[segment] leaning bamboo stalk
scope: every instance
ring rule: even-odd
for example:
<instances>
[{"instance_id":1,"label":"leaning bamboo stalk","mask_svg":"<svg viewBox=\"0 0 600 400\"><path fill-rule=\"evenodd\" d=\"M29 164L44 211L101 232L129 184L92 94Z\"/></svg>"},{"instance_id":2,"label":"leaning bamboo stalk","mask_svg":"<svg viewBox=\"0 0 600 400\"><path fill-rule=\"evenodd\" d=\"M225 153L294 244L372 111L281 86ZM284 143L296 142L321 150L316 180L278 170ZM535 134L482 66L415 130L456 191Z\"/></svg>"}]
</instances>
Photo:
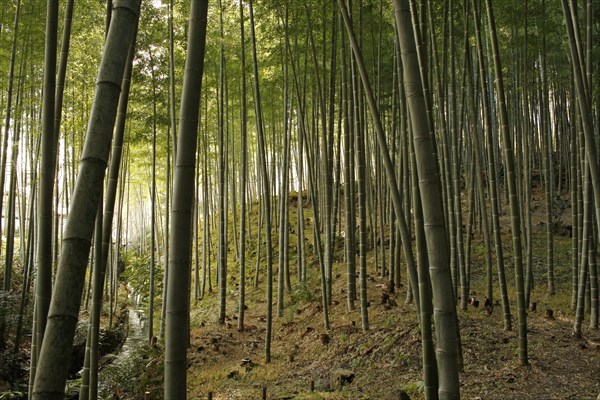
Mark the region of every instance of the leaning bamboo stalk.
<instances>
[{"instance_id":1,"label":"leaning bamboo stalk","mask_svg":"<svg viewBox=\"0 0 600 400\"><path fill-rule=\"evenodd\" d=\"M81 160L63 240L62 250L49 312L46 330L40 353L33 389L33 400L63 399L71 349L73 342L78 316L92 234L97 210L102 193L104 176L108 158L123 76L127 59L129 45L133 40L139 14L140 0L116 0L114 12L98 74L97 88Z\"/></svg>"}]
</instances>

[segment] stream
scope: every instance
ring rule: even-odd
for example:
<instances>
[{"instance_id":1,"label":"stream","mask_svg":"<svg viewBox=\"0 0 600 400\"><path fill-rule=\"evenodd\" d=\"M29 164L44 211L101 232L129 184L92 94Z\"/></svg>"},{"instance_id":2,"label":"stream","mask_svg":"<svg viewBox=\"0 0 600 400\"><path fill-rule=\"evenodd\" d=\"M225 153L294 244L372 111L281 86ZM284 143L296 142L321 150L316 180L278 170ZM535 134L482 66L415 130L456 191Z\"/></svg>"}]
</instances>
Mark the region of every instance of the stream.
<instances>
[{"instance_id":1,"label":"stream","mask_svg":"<svg viewBox=\"0 0 600 400\"><path fill-rule=\"evenodd\" d=\"M101 361L98 379L99 385L98 392L101 397L107 397L113 394L120 387L122 387L132 379L140 369L140 363L144 362L141 352L147 345L145 312L133 305L128 311L128 318L127 335L122 347L114 354L106 355Z\"/></svg>"}]
</instances>

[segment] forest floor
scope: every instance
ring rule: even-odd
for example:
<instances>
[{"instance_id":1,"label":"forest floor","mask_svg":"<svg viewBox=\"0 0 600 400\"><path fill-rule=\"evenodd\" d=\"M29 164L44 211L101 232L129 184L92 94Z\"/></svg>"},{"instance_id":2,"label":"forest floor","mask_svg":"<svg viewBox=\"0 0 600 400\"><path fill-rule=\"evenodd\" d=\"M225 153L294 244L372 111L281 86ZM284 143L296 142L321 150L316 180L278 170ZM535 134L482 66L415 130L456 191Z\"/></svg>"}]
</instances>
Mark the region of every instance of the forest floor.
<instances>
[{"instance_id":1,"label":"forest floor","mask_svg":"<svg viewBox=\"0 0 600 400\"><path fill-rule=\"evenodd\" d=\"M266 300L263 281L254 289L250 278L244 332L237 331L237 277L232 263L227 300L228 312L225 324L217 323L218 297L214 291L192 305L191 344L188 356L188 391L190 399L206 399L210 391L215 399L260 399L264 386L270 399L362 399L385 400L400 399L400 391L405 391L413 400L423 398L421 342L414 304L405 304L406 287L399 287L392 296L398 306L381 305L382 293L387 282L373 274L374 253L370 251L368 286L370 330L363 333L359 309L348 311L344 265L341 261L343 246L339 244L336 250L339 259L334 268L333 305L330 311L331 328L329 332L324 331L317 265L315 261L309 262L309 290L296 288L285 297L285 314L283 318L274 318L272 358L270 364L264 361L265 319ZM491 316L481 307L458 311L465 369L460 375L462 399L540 399L596 399L600 391L600 331L588 329L585 321L583 339L575 339L572 335L574 313L570 308L571 244L568 232L570 210L566 208L558 218L555 241L556 295L548 297L545 284L545 228L542 222L543 197L538 193L533 202L534 218L533 263L537 284L530 299L537 302L537 311L528 311L529 366L519 366L515 290L509 289L513 330L504 331L501 307L496 306ZM478 298L483 306L485 269L483 240L474 237L471 296ZM153 399L162 398L162 358L159 350L149 364L144 384ZM329 387L329 375L338 368L351 370L355 376L352 382L333 392ZM508 285L514 288L510 237L504 238ZM496 276L494 276L494 297L499 298ZM546 309L552 309L554 318L546 317ZM254 263L248 269L254 273Z\"/></svg>"},{"instance_id":2,"label":"forest floor","mask_svg":"<svg viewBox=\"0 0 600 400\"><path fill-rule=\"evenodd\" d=\"M216 288L192 304L190 348L188 354L188 399L205 400L212 391L214 400L237 399L261 399L262 389L266 388L268 399L397 400L403 390L414 400L423 398L422 364L420 332L414 304L405 304L406 286L397 287L389 302L382 304L382 296L388 282L375 271L375 250L368 253L368 289L370 330L363 333L358 301L355 310L349 311L347 307L345 266L343 262L343 240L338 240L335 249L334 280L330 313L331 329L326 333L323 324L318 264L311 245L307 246L308 276L306 289L295 283L293 290L285 295L285 312L283 317L274 319L271 363L264 360L266 294L263 272L257 288L252 285L256 262L256 229L258 218L255 204L249 221L253 231L249 246L245 331L238 332L238 268L230 251L226 322L218 324L218 298ZM528 334L529 366L519 366L516 309L511 241L508 216L502 216L504 253L512 317L512 330L505 331L501 307L496 306L490 316L482 307L468 306L467 310L458 310L465 370L460 373L461 398L473 400L520 400L597 399L600 392L600 330L589 329L587 311L581 340L572 336L574 313L571 308L571 268L570 209L565 195L557 197L554 246L556 295L547 296L545 217L543 194L539 189L533 192L533 268L536 284L531 300L537 302L537 311L528 310ZM148 399L162 399L163 343L154 347L141 346L131 354L125 367L113 370L103 386L110 399ZM485 255L487 251L480 233L473 236L470 296L483 302L485 295ZM338 369L350 370L355 378L340 389L332 390L329 376ZM307 243L311 243L312 215L309 204L305 204ZM290 268L296 270L295 235L292 231L290 235ZM494 299L499 299L496 271L494 271ZM296 207L291 207L290 221L296 221ZM546 317L546 309L552 309L554 318ZM74 381L72 390L79 387L78 381Z\"/></svg>"},{"instance_id":3,"label":"forest floor","mask_svg":"<svg viewBox=\"0 0 600 400\"><path fill-rule=\"evenodd\" d=\"M336 286L328 343L324 344L321 337L324 332L319 299L289 304L284 319L276 319L271 364L264 363L264 313L260 304L255 303L246 313L246 332L238 332L234 315L223 326L215 322L216 312L209 307L197 309L189 355L189 391L191 399L205 399L207 391L214 391L214 399L260 399L261 386L266 386L271 399L399 399L398 390L405 390L413 400L422 398L421 343L413 305L402 305L389 309L380 303L383 282L376 278L369 280L369 307L370 331L361 332L359 311L349 312L340 286ZM482 310L469 307L468 311L459 311L464 362L464 370L461 376L461 390L463 399L595 399L600 391L600 331L587 331L581 341L572 337L572 314L569 308L553 308L557 317L553 320L545 318L545 307L554 305L552 299L541 299L538 311L528 313L529 367L519 366L517 347L516 318L512 317L513 331L504 331L501 313L498 306L491 316ZM334 392L326 392L329 373L340 367L355 372L355 381ZM241 366L244 358L252 360L252 367ZM315 381L316 392L310 393L310 380ZM403 303L404 294L401 290L396 302Z\"/></svg>"}]
</instances>

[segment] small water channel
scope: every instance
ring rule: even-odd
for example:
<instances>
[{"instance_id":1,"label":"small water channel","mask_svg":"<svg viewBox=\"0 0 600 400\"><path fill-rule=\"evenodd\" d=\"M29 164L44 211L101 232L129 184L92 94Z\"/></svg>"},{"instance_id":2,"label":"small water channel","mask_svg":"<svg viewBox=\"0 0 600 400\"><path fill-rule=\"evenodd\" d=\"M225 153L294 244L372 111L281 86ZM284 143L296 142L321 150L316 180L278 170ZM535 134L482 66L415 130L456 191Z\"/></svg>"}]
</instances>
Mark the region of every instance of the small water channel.
<instances>
[{"instance_id":1,"label":"small water channel","mask_svg":"<svg viewBox=\"0 0 600 400\"><path fill-rule=\"evenodd\" d=\"M146 319L145 312L133 304L128 311L128 318L127 335L124 344L117 353L105 356L101 362L102 366L100 367L98 380L99 384L99 396L103 398L111 396L122 387L126 387L130 380L138 374L143 360L142 353L147 344L146 329Z\"/></svg>"}]
</instances>

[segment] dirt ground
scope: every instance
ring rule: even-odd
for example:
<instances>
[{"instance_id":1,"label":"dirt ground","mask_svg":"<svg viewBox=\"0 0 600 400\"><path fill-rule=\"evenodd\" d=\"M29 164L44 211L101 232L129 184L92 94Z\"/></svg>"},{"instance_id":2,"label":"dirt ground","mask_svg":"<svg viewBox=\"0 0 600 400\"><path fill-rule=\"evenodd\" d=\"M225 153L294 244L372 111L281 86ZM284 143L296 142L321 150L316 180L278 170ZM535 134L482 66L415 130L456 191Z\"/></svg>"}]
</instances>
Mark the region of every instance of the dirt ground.
<instances>
[{"instance_id":1,"label":"dirt ground","mask_svg":"<svg viewBox=\"0 0 600 400\"><path fill-rule=\"evenodd\" d=\"M210 304L195 316L199 325L192 333L192 344L189 356L189 391L191 399L204 399L211 390L215 399L259 399L264 385L270 399L397 399L398 390L406 391L412 400L422 398L421 351L420 334L413 305L404 305L404 293L401 289L395 297L400 306L389 308L378 303L384 282L372 278L369 282L370 302L370 331L362 332L359 311L348 312L342 288L337 286L331 317L332 328L325 340L319 299L289 304L284 319L275 319L272 363L264 363L264 317L259 303L248 309L245 332L238 332L234 314L225 325L217 324ZM466 399L596 399L600 391L600 331L586 331L582 340L575 340L572 335L572 313L556 309L554 319L545 318L545 308L551 303L545 300L535 312L529 312L528 324L529 366L520 366L518 359L516 319L513 315L513 331L504 331L501 312L497 306L491 316L480 308L471 307L459 313L464 363L464 370L461 374L461 398ZM326 387L330 372L341 367L354 371L355 379L340 390L329 392ZM315 386L315 392L310 391L311 380Z\"/></svg>"},{"instance_id":2,"label":"dirt ground","mask_svg":"<svg viewBox=\"0 0 600 400\"><path fill-rule=\"evenodd\" d=\"M272 359L268 364L264 362L265 316L266 301L263 281L257 289L248 287L245 332L237 332L237 286L235 278L230 276L228 298L228 319L223 325L217 323L217 295L213 292L193 305L191 347L188 356L188 391L190 399L206 399L211 391L214 399L261 399L265 387L268 399L347 399L398 400L402 390L414 400L423 398L421 346L420 332L413 304L405 304L406 287L397 288L392 298L396 306L382 305L381 296L387 282L374 276L368 278L369 314L370 329L363 333L359 309L347 311L344 265L338 262L334 267L333 305L330 311L331 328L329 332L324 331L317 267L313 260L307 286L313 291L297 290L285 296L285 314L283 318L274 317ZM539 191L534 193L532 208L534 212L533 271L538 280L531 299L537 302L537 310L528 310L528 343L529 365L521 366L518 359L517 314L514 292L514 278L508 216L503 216L503 235L513 330L505 332L501 307L496 306L490 315L480 307L469 306L466 311L458 311L463 353L464 368L460 375L462 399L497 400L520 400L597 399L600 392L600 331L589 329L587 311L582 340L572 337L574 312L570 308L571 251L569 234L570 210L564 207L556 219L555 256L556 296L547 296L545 284L545 234L543 197ZM485 250L482 238L474 236L471 296L484 300ZM340 389L331 390L329 383L331 372L340 368L353 371L354 379ZM158 384L150 390L153 398L162 398L162 387ZM494 269L494 298L499 299L497 277ZM373 273L373 252L369 256L369 273ZM554 318L546 318L546 309L552 309Z\"/></svg>"}]
</instances>

